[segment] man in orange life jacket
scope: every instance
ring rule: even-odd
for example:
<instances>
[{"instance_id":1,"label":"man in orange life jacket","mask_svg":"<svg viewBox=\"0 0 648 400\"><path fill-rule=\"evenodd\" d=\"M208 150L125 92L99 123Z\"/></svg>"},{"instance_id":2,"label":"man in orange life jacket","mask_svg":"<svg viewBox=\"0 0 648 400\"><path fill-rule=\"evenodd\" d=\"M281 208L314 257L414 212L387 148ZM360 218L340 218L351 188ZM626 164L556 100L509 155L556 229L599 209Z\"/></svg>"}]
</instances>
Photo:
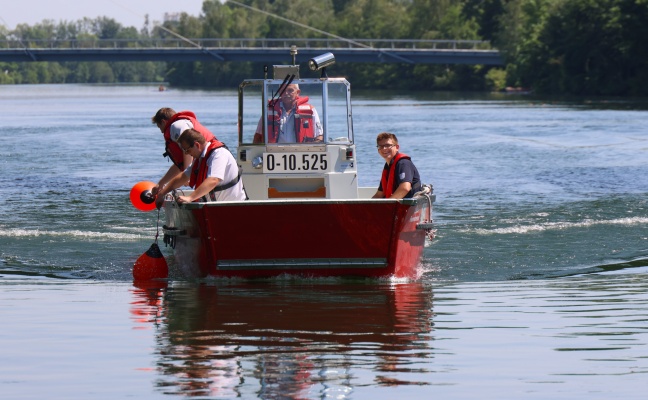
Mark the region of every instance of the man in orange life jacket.
<instances>
[{"instance_id":1,"label":"man in orange life jacket","mask_svg":"<svg viewBox=\"0 0 648 400\"><path fill-rule=\"evenodd\" d=\"M173 109L164 107L158 110L156 114L152 117L152 121L160 130L163 134L165 141L165 151L164 156L171 158L172 164L168 170L155 187L150 191L155 195L172 179L179 174L192 162L193 158L189 155L183 153L177 142L178 137L187 129L192 128L200 132L208 142L216 138L210 131L197 121L195 114L190 111L183 111L176 113ZM156 204L160 207L163 201L163 196L156 197Z\"/></svg>"},{"instance_id":2,"label":"man in orange life jacket","mask_svg":"<svg viewBox=\"0 0 648 400\"><path fill-rule=\"evenodd\" d=\"M300 97L300 90L298 84L289 84L278 101L271 102L268 106L267 114L268 122L268 141L271 143L286 143L319 142L323 141L323 132L321 123L317 112L313 106L308 103L309 97ZM262 120L260 120L255 133L253 143L264 143Z\"/></svg>"},{"instance_id":3,"label":"man in orange life jacket","mask_svg":"<svg viewBox=\"0 0 648 400\"><path fill-rule=\"evenodd\" d=\"M421 190L421 186L419 172L412 162L409 156L399 153L399 146L397 137L393 133L382 132L377 137L377 148L380 155L386 161L379 186L372 198L393 198L397 199L410 198L417 192Z\"/></svg>"},{"instance_id":4,"label":"man in orange life jacket","mask_svg":"<svg viewBox=\"0 0 648 400\"><path fill-rule=\"evenodd\" d=\"M170 180L159 192L158 197L164 197L167 193L184 185L194 188L194 192L177 198L178 203L193 202L201 199L207 201L232 201L245 200L246 196L240 176L239 169L235 159L223 143L215 139L211 141L206 141L203 135L197 130L191 128L184 131L177 141L184 154L188 154L193 158L193 162L180 174Z\"/></svg>"}]
</instances>

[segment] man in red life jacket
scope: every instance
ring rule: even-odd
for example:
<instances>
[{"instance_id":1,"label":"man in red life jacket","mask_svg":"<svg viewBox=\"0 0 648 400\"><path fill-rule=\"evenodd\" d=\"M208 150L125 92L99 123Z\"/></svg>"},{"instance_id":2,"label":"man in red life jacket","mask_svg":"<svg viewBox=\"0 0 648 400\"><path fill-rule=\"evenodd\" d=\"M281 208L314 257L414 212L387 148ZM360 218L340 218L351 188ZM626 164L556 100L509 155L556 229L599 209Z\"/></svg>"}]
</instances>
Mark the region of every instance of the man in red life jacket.
<instances>
[{"instance_id":1,"label":"man in red life jacket","mask_svg":"<svg viewBox=\"0 0 648 400\"><path fill-rule=\"evenodd\" d=\"M323 141L323 132L318 113L312 105L308 104L309 97L300 97L300 90L298 84L289 84L279 99L269 103L267 112L268 126L268 141L271 143L297 143ZM260 120L254 136L253 143L264 143L262 119Z\"/></svg>"},{"instance_id":2,"label":"man in red life jacket","mask_svg":"<svg viewBox=\"0 0 648 400\"><path fill-rule=\"evenodd\" d=\"M197 130L191 128L184 131L177 141L184 154L188 154L193 158L193 162L180 174L171 179L159 192L158 197L164 197L167 193L184 185L194 188L194 192L177 198L178 203L192 202L197 200L212 201L233 201L246 200L246 196L240 176L239 168L236 161L224 144L217 140L206 141L203 135Z\"/></svg>"},{"instance_id":3,"label":"man in red life jacket","mask_svg":"<svg viewBox=\"0 0 648 400\"><path fill-rule=\"evenodd\" d=\"M172 108L160 108L152 118L152 122L158 127L163 134L165 141L165 151L164 156L170 158L173 163L165 174L151 191L155 195L172 179L179 174L192 162L193 158L187 154L183 154L182 150L177 143L179 136L187 129L192 128L200 132L208 142L216 138L209 130L199 123L194 113L190 111L183 111L176 113ZM163 196L158 196L155 203L160 207L163 201Z\"/></svg>"},{"instance_id":4,"label":"man in red life jacket","mask_svg":"<svg viewBox=\"0 0 648 400\"><path fill-rule=\"evenodd\" d=\"M421 186L419 172L412 162L409 156L399 153L399 146L397 136L391 133L384 132L377 135L377 148L380 155L386 161L379 186L373 198L393 198L397 199L410 198L417 192L421 190Z\"/></svg>"}]
</instances>

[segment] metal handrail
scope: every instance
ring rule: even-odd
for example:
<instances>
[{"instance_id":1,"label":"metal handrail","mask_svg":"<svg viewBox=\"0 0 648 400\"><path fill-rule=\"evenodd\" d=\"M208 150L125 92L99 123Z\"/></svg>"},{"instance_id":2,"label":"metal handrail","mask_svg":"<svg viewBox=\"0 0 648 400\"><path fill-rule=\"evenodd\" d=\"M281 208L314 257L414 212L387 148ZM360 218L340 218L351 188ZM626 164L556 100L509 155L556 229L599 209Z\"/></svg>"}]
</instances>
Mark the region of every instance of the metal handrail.
<instances>
[{"instance_id":1,"label":"metal handrail","mask_svg":"<svg viewBox=\"0 0 648 400\"><path fill-rule=\"evenodd\" d=\"M375 49L407 49L492 50L490 42L479 40L459 40L395 39L351 39L347 40L326 38L197 38L185 40L177 38L136 39L109 39L83 38L62 40L58 39L8 39L0 40L0 48L9 49L32 49L45 48L68 49L117 48L136 48L140 49L153 48L185 48L198 46L202 48L288 48L292 45L303 48L324 48L328 49L341 48L360 48L367 47Z\"/></svg>"}]
</instances>

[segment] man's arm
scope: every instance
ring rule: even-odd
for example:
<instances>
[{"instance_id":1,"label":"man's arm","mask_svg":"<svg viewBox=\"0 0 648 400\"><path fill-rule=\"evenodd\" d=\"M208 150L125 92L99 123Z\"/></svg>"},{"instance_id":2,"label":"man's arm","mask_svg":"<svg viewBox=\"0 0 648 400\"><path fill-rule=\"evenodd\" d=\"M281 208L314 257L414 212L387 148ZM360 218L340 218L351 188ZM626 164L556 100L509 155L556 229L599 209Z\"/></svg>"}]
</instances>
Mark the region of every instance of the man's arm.
<instances>
[{"instance_id":1,"label":"man's arm","mask_svg":"<svg viewBox=\"0 0 648 400\"><path fill-rule=\"evenodd\" d=\"M153 195L156 195L166 184L180 173L182 172L174 163L172 165L165 174L160 180L157 185L152 188L151 191Z\"/></svg>"},{"instance_id":2,"label":"man's arm","mask_svg":"<svg viewBox=\"0 0 648 400\"><path fill-rule=\"evenodd\" d=\"M207 177L190 195L184 196L178 196L178 203L190 202L194 201L210 193L222 180L219 178L211 177Z\"/></svg>"},{"instance_id":3,"label":"man's arm","mask_svg":"<svg viewBox=\"0 0 648 400\"><path fill-rule=\"evenodd\" d=\"M406 182L402 182L397 188L396 191L392 194L390 198L399 199L403 199L410 191L412 187L410 182L404 181Z\"/></svg>"},{"instance_id":4,"label":"man's arm","mask_svg":"<svg viewBox=\"0 0 648 400\"><path fill-rule=\"evenodd\" d=\"M313 123L315 124L314 131L314 140L318 142L322 142L323 140L323 130L321 122L318 114L316 109L314 107L313 110Z\"/></svg>"},{"instance_id":5,"label":"man's arm","mask_svg":"<svg viewBox=\"0 0 648 400\"><path fill-rule=\"evenodd\" d=\"M165 195L173 190L178 188L189 183L189 177L183 172L181 172L168 182L158 193L156 199L156 205L159 210L164 200Z\"/></svg>"},{"instance_id":6,"label":"man's arm","mask_svg":"<svg viewBox=\"0 0 648 400\"><path fill-rule=\"evenodd\" d=\"M253 138L253 143L262 143L264 142L263 131L262 133L263 127L262 118L260 118Z\"/></svg>"},{"instance_id":7,"label":"man's arm","mask_svg":"<svg viewBox=\"0 0 648 400\"><path fill-rule=\"evenodd\" d=\"M411 183L409 182L402 182L397 188L395 192L392 194L390 198L397 199L402 199L408 194L411 189ZM383 191L379 190L377 190L375 194L371 197L374 198L385 198L385 195Z\"/></svg>"}]
</instances>

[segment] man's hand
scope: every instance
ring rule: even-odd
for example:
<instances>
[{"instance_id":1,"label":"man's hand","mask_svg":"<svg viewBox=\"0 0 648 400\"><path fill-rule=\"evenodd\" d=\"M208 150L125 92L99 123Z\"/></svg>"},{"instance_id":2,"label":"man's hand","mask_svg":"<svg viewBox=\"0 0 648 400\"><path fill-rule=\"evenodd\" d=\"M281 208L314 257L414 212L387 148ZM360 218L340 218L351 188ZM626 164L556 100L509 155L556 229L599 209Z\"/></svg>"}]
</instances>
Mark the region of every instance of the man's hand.
<instances>
[{"instance_id":1,"label":"man's hand","mask_svg":"<svg viewBox=\"0 0 648 400\"><path fill-rule=\"evenodd\" d=\"M162 206L164 202L164 199L165 195L160 195L155 198L155 204L157 209L160 209Z\"/></svg>"},{"instance_id":2,"label":"man's hand","mask_svg":"<svg viewBox=\"0 0 648 400\"><path fill-rule=\"evenodd\" d=\"M176 200L179 204L186 203L191 203L193 200L188 196L178 196L176 199Z\"/></svg>"}]
</instances>

